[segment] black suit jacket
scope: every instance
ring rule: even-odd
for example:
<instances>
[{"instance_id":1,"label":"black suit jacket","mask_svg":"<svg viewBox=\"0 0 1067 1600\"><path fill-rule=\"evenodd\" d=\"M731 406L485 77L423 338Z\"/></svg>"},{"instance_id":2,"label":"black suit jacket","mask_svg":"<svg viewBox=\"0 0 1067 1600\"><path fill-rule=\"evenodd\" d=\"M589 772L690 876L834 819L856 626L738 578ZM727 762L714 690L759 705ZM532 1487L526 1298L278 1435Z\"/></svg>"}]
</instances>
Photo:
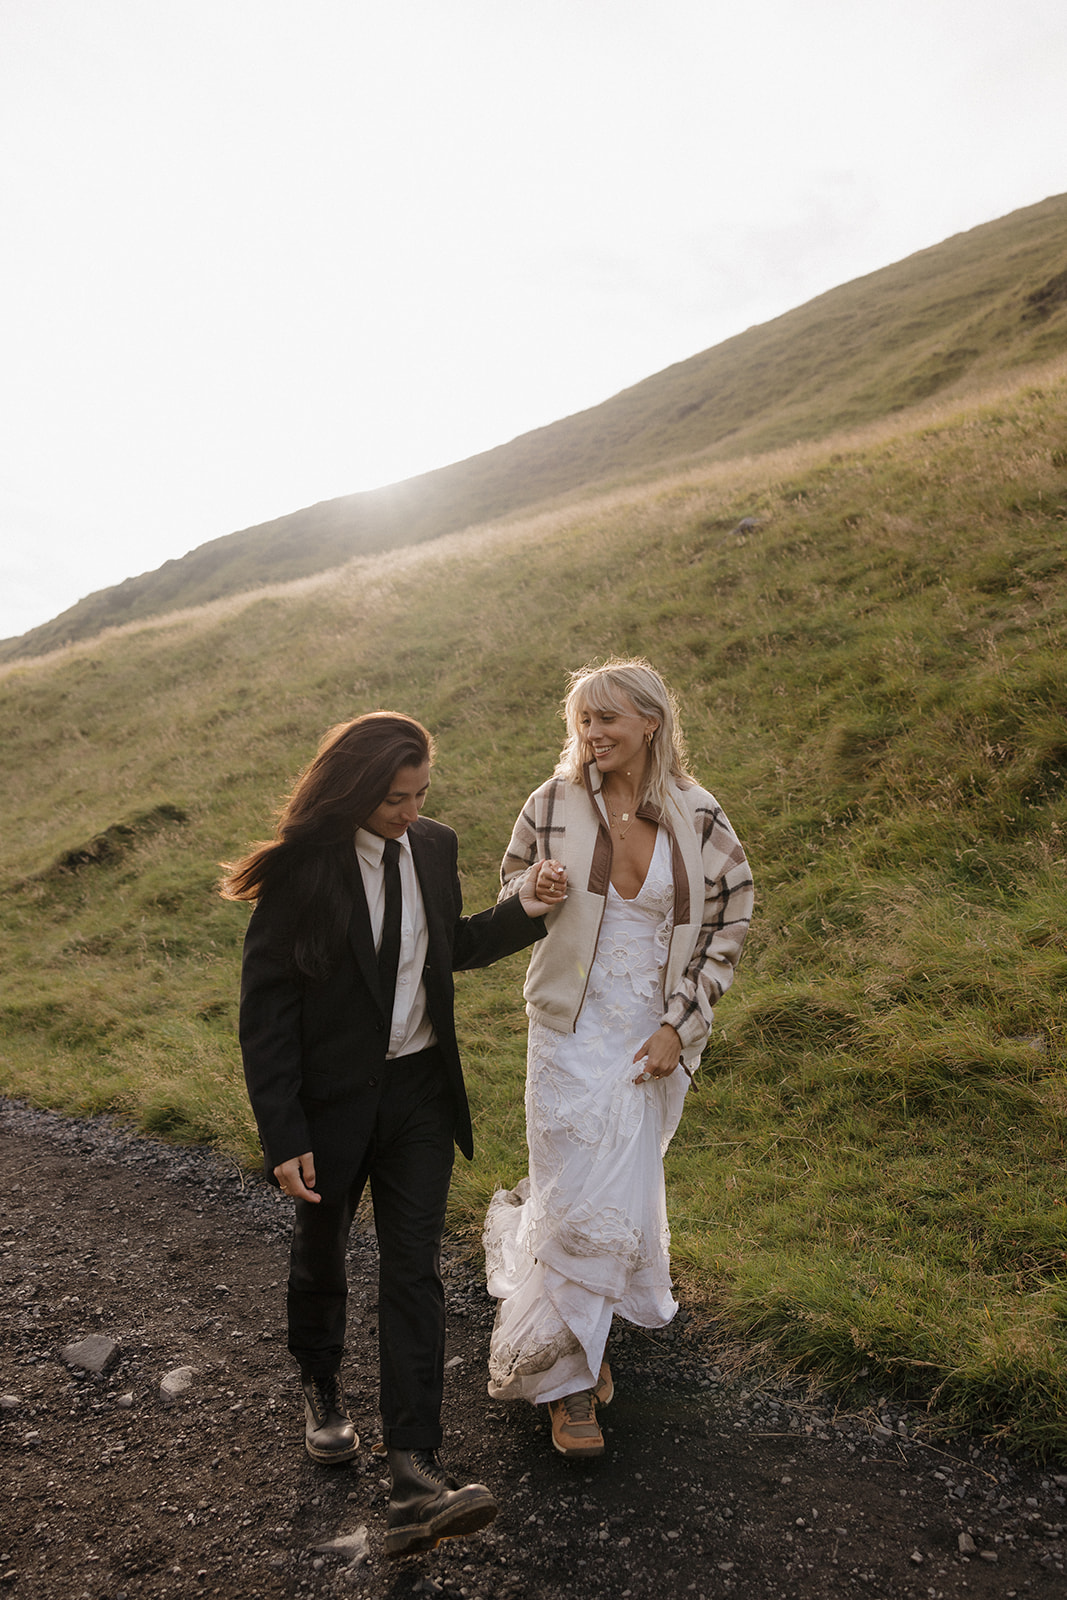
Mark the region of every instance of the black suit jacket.
<instances>
[{"instance_id":1,"label":"black suit jacket","mask_svg":"<svg viewBox=\"0 0 1067 1600\"><path fill-rule=\"evenodd\" d=\"M317 1190L326 1200L339 1198L354 1179L371 1136L384 1077L396 1067L386 1060L390 1029L380 991L371 924L357 864L351 875L351 912L344 955L327 978L318 982L300 976L292 967L287 936L291 909L281 891L264 894L252 913L244 945L239 1029L247 1088L259 1130L267 1170L311 1150L315 1157ZM428 1011L443 1059L456 1143L468 1158L473 1154L472 1129L455 1030L453 971L483 966L526 947L545 933L543 920L529 918L516 897L472 917L463 917L455 832L443 824L421 817L407 830L428 924L428 952L423 974Z\"/></svg>"}]
</instances>

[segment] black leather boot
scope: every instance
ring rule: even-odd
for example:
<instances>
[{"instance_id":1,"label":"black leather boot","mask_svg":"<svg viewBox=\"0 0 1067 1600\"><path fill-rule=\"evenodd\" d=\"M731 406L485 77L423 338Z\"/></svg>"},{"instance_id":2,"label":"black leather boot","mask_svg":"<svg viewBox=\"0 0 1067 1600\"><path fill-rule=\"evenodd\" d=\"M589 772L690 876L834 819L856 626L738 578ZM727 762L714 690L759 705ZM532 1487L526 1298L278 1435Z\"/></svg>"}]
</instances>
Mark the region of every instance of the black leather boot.
<instances>
[{"instance_id":1,"label":"black leather boot","mask_svg":"<svg viewBox=\"0 0 1067 1600\"><path fill-rule=\"evenodd\" d=\"M392 1479L392 1490L387 1513L386 1555L396 1557L434 1548L441 1540L476 1532L495 1519L499 1506L483 1484L462 1484L441 1466L435 1451L427 1449L401 1450L389 1448L387 1453Z\"/></svg>"},{"instance_id":2,"label":"black leather boot","mask_svg":"<svg viewBox=\"0 0 1067 1600\"><path fill-rule=\"evenodd\" d=\"M359 1439L348 1413L339 1374L318 1378L305 1374L301 1376L305 1405L305 1443L308 1454L318 1463L328 1465L344 1464L353 1458L358 1448Z\"/></svg>"}]
</instances>

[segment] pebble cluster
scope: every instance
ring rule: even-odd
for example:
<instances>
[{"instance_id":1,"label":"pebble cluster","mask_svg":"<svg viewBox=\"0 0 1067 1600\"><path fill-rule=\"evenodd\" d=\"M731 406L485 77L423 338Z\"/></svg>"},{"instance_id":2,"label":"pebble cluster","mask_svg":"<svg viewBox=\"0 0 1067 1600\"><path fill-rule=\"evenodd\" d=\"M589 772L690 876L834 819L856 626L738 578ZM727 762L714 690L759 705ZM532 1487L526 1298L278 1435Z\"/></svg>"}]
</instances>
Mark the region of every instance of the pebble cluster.
<instances>
[{"instance_id":1,"label":"pebble cluster","mask_svg":"<svg viewBox=\"0 0 1067 1600\"><path fill-rule=\"evenodd\" d=\"M610 1349L619 1395L602 1415L609 1451L603 1462L577 1469L554 1456L536 1408L494 1405L485 1394L484 1357L493 1314L477 1252L465 1240L450 1240L443 1260L449 1319L445 1457L490 1484L502 1499L501 1518L482 1535L395 1566L383 1560L380 1541L389 1482L374 1447L375 1343L374 1242L368 1229L353 1240L351 1389L366 1447L350 1470L320 1470L305 1459L280 1322L290 1210L271 1188L205 1151L160 1145L107 1118L71 1119L0 1100L0 1139L44 1140L92 1182L93 1214L112 1239L70 1238L71 1218L60 1196L42 1209L29 1172L14 1179L12 1201L1 1223L0 1459L16 1487L14 1504L0 1509L0 1592L48 1594L50 1600L138 1600L195 1593L243 1600L357 1594L376 1600L412 1593L476 1600L556 1600L573 1593L643 1600L667 1594L824 1600L829 1593L943 1600L962 1595L1063 1595L1067 1474L1034 1471L936 1430L934 1420L876 1395L864 1409L845 1412L803 1383L753 1369L685 1309L666 1330L616 1326ZM220 1225L226 1232L225 1277L198 1267L196 1250ZM71 1261L99 1287L98 1303L47 1278ZM130 1281L109 1286L125 1261Z\"/></svg>"}]
</instances>

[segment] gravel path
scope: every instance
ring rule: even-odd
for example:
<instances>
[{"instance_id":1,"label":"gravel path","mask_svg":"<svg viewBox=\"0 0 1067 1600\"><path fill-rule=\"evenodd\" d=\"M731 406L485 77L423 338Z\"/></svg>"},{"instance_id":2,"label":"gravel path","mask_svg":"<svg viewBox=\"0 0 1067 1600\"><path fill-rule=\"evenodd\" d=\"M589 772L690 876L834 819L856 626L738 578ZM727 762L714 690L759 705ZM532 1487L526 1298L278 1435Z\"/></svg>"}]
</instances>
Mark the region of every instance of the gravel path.
<instances>
[{"instance_id":1,"label":"gravel path","mask_svg":"<svg viewBox=\"0 0 1067 1600\"><path fill-rule=\"evenodd\" d=\"M0 1099L0 1184L6 1199L0 1229L0 1460L7 1492L0 1510L0 1594L44 1600L134 1600L197 1595L256 1600L284 1597L449 1595L474 1600L556 1600L569 1595L635 1600L666 1595L821 1600L828 1596L1064 1598L1067 1473L1019 1469L985 1451L939 1440L924 1418L883 1405L850 1417L807 1399L801 1387L723 1371L709 1335L684 1318L654 1336L623 1328L612 1340L617 1399L603 1415L608 1455L577 1467L554 1455L534 1407L493 1405L485 1393L485 1358L492 1313L478 1262L457 1242L446 1250L449 1321L445 1459L492 1486L502 1514L485 1533L394 1564L381 1551L387 1480L375 1443L375 1241L365 1227L353 1236L349 1389L365 1448L349 1469L318 1469L302 1451L302 1417L284 1343L282 1314L289 1208L264 1184L204 1152L144 1140L110 1119L71 1120Z\"/></svg>"}]
</instances>

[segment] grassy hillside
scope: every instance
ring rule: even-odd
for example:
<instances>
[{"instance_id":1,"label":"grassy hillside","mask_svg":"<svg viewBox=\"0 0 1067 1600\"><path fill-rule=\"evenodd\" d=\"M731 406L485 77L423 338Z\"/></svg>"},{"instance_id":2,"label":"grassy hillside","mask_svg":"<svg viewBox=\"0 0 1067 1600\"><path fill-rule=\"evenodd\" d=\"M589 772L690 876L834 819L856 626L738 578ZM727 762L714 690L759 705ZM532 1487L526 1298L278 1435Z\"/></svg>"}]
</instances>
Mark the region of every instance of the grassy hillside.
<instances>
[{"instance_id":1,"label":"grassy hillside","mask_svg":"<svg viewBox=\"0 0 1067 1600\"><path fill-rule=\"evenodd\" d=\"M335 499L207 543L177 561L87 597L55 619L17 639L0 642L0 659L27 657L122 622L189 607L260 585L323 571L360 554L414 543L575 496L581 490L646 479L685 461L727 459L815 438L906 409L937 394L956 393L1067 350L1067 198L1065 194L1013 213L825 294L786 315L667 369L602 404L464 461L384 489Z\"/></svg>"},{"instance_id":2,"label":"grassy hillside","mask_svg":"<svg viewBox=\"0 0 1067 1600\"><path fill-rule=\"evenodd\" d=\"M1055 1458L1067 1452L1067 1185L1065 1181L1067 965L1063 872L1067 863L1067 368L1061 363L1016 392L737 464L710 464L530 520L356 562L339 576L118 633L0 673L2 741L0 1082L5 1092L70 1111L118 1110L157 1134L213 1142L245 1163L256 1159L233 1032L243 910L216 897L217 864L267 832L272 807L331 722L378 705L413 711L438 733L441 753L429 810L459 828L469 906L487 904L513 814L559 750L558 702L568 669L610 652L646 652L681 693L695 770L716 792L748 847L758 882L758 915L737 986L727 999L668 1164L674 1262L687 1300L712 1307L726 1330L861 1394L906 1393L1015 1448ZM460 1018L477 1125L477 1159L457 1172L452 1217L475 1235L491 1190L523 1173L521 957L460 981ZM753 511L760 526L732 532Z\"/></svg>"}]
</instances>

